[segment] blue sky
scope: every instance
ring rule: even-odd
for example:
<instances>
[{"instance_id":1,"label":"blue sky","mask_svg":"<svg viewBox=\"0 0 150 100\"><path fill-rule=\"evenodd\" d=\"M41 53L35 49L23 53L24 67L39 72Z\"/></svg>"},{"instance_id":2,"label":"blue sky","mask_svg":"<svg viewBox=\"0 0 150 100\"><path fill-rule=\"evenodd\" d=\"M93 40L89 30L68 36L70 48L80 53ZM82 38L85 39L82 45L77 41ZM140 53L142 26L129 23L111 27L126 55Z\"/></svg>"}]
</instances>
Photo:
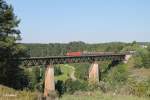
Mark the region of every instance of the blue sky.
<instances>
[{"instance_id":1,"label":"blue sky","mask_svg":"<svg viewBox=\"0 0 150 100\"><path fill-rule=\"evenodd\" d=\"M22 38L23 38L22 42L29 43L42 43L59 42L82 41L90 43L109 42L115 41L130 42L135 41L133 40L140 41L150 41L150 0L5 0L9 3L13 5L16 14L21 20L19 27L22 33Z\"/></svg>"}]
</instances>

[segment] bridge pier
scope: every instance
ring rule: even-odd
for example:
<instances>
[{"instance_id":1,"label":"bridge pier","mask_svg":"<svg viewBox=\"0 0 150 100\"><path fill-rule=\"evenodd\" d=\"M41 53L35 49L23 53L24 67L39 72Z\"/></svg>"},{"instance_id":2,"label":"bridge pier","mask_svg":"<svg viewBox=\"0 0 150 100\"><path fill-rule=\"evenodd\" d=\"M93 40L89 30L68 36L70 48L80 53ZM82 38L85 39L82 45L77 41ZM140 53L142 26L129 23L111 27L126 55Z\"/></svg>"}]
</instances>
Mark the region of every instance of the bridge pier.
<instances>
[{"instance_id":1,"label":"bridge pier","mask_svg":"<svg viewBox=\"0 0 150 100\"><path fill-rule=\"evenodd\" d=\"M54 66L51 64L46 66L45 77L44 90L44 95L46 98L49 94L50 93L55 91L55 87L54 78Z\"/></svg>"},{"instance_id":2,"label":"bridge pier","mask_svg":"<svg viewBox=\"0 0 150 100\"><path fill-rule=\"evenodd\" d=\"M89 82L92 83L98 83L99 81L99 70L98 63L94 62L95 63L92 63L90 68L89 69Z\"/></svg>"},{"instance_id":3,"label":"bridge pier","mask_svg":"<svg viewBox=\"0 0 150 100\"><path fill-rule=\"evenodd\" d=\"M126 64L128 61L132 56L131 54L127 54L126 56L125 54L125 58L123 62Z\"/></svg>"}]
</instances>

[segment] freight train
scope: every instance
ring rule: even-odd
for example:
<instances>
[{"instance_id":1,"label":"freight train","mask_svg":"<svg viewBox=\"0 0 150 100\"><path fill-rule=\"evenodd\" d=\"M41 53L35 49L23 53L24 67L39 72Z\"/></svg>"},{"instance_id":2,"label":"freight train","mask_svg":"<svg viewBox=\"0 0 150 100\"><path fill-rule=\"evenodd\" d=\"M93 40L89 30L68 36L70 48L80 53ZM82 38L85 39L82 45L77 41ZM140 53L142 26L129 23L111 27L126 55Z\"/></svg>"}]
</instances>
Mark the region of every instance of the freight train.
<instances>
[{"instance_id":1,"label":"freight train","mask_svg":"<svg viewBox=\"0 0 150 100\"><path fill-rule=\"evenodd\" d=\"M108 55L115 54L115 52L114 52L69 52L65 55L68 56L83 56L96 55L107 55L110 54Z\"/></svg>"}]
</instances>

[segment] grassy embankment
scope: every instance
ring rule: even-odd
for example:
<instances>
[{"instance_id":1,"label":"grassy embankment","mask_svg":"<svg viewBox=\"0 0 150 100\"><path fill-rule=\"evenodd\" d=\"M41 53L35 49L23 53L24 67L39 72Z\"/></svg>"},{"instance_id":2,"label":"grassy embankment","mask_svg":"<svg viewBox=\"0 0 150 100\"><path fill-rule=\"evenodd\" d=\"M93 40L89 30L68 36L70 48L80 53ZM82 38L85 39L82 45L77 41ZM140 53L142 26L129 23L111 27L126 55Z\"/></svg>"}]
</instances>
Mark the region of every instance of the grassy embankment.
<instances>
[{"instance_id":1,"label":"grassy embankment","mask_svg":"<svg viewBox=\"0 0 150 100\"><path fill-rule=\"evenodd\" d=\"M0 100L37 100L37 96L36 93L28 91L18 91L11 88L9 88L5 86L0 85Z\"/></svg>"},{"instance_id":2,"label":"grassy embankment","mask_svg":"<svg viewBox=\"0 0 150 100\"><path fill-rule=\"evenodd\" d=\"M96 91L94 92L90 92L82 93L82 92L79 94L69 95L67 94L63 95L63 97L59 100L150 100L149 98L143 97L132 96L120 95L115 95L110 93L106 93L106 94Z\"/></svg>"},{"instance_id":3,"label":"grassy embankment","mask_svg":"<svg viewBox=\"0 0 150 100\"><path fill-rule=\"evenodd\" d=\"M143 97L132 96L116 95L109 93L111 94L104 94L100 92L97 91L93 92L82 92L77 94L71 95L67 94L63 95L63 97L59 99L62 100L149 100L149 98ZM37 94L32 92L26 91L17 91L11 88L10 88L0 85L0 100L37 100Z\"/></svg>"}]
</instances>

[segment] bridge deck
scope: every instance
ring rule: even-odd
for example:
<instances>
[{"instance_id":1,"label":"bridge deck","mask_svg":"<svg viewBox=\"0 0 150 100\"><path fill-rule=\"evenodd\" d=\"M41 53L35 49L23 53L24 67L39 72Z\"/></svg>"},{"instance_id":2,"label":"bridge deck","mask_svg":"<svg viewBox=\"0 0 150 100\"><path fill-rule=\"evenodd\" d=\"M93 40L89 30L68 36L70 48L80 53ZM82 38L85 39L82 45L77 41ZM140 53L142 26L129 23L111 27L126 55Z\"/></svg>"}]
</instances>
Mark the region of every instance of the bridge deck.
<instances>
[{"instance_id":1,"label":"bridge deck","mask_svg":"<svg viewBox=\"0 0 150 100\"><path fill-rule=\"evenodd\" d=\"M127 54L102 54L100 55L92 55L76 56L58 56L42 57L37 57L21 58L19 59L25 67L26 66L34 66L39 65L54 64L60 64L71 63L75 63L88 62L99 61L110 60L121 61L125 59L125 55Z\"/></svg>"},{"instance_id":2,"label":"bridge deck","mask_svg":"<svg viewBox=\"0 0 150 100\"><path fill-rule=\"evenodd\" d=\"M99 55L89 55L75 56L53 56L39 57L33 57L21 58L19 58L23 60L32 59L48 59L55 58L53 59L58 58L74 58L79 57L77 58L84 57L100 57L104 56L102 57L107 56L125 56L127 54L103 54Z\"/></svg>"}]
</instances>

